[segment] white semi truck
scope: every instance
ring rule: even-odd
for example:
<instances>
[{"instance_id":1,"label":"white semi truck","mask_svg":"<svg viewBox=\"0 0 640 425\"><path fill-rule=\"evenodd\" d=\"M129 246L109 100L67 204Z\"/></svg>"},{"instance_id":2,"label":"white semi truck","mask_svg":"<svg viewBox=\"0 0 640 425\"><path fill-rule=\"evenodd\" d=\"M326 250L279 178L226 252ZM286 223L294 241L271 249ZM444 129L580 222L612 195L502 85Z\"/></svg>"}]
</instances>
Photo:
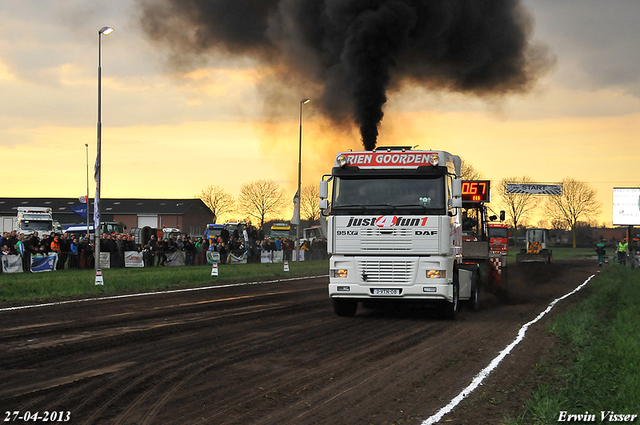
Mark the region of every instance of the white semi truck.
<instances>
[{"instance_id":1,"label":"white semi truck","mask_svg":"<svg viewBox=\"0 0 640 425\"><path fill-rule=\"evenodd\" d=\"M51 207L17 207L16 231L25 235L30 235L37 231L40 237L48 235L55 230Z\"/></svg>"},{"instance_id":2,"label":"white semi truck","mask_svg":"<svg viewBox=\"0 0 640 425\"><path fill-rule=\"evenodd\" d=\"M406 147L379 147L373 151L341 152L336 156L331 175L325 176L320 184L320 208L327 221L327 241L330 258L330 272L329 293L335 313L340 316L354 316L360 302L375 303L426 304L435 305L444 317L455 319L461 301L469 301L474 309L478 308L480 284L478 263L463 260L462 250L460 157L443 151L419 151ZM332 189L329 199L329 183Z\"/></svg>"}]
</instances>

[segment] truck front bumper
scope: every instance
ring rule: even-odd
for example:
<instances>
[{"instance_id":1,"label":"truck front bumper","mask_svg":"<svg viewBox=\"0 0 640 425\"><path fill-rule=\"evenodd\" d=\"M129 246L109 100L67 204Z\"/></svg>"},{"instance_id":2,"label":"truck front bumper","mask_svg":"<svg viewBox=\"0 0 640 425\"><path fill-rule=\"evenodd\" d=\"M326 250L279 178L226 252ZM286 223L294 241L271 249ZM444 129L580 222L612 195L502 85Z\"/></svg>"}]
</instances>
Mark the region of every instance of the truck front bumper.
<instances>
[{"instance_id":1,"label":"truck front bumper","mask_svg":"<svg viewBox=\"0 0 640 425\"><path fill-rule=\"evenodd\" d=\"M333 298L349 298L363 301L376 299L385 300L409 300L442 301L453 302L453 289L451 272L453 259L441 256L407 257L361 257L333 256L330 261L330 272L329 295Z\"/></svg>"}]
</instances>

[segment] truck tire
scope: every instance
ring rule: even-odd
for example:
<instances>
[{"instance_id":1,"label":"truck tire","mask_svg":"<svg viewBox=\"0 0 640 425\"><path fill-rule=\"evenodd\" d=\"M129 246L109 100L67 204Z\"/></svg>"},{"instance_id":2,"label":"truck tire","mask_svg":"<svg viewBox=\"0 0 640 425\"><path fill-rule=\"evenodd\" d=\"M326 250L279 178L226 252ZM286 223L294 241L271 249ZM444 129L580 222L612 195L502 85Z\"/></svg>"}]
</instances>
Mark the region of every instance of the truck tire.
<instances>
[{"instance_id":1,"label":"truck tire","mask_svg":"<svg viewBox=\"0 0 640 425\"><path fill-rule=\"evenodd\" d=\"M333 298L332 301L334 311L337 316L344 317L352 317L357 313L358 302L354 300L346 299Z\"/></svg>"},{"instance_id":2,"label":"truck tire","mask_svg":"<svg viewBox=\"0 0 640 425\"><path fill-rule=\"evenodd\" d=\"M446 303L442 310L442 317L449 320L455 320L458 312L459 306L459 283L457 277L456 277L453 284L453 299L451 303Z\"/></svg>"}]
</instances>

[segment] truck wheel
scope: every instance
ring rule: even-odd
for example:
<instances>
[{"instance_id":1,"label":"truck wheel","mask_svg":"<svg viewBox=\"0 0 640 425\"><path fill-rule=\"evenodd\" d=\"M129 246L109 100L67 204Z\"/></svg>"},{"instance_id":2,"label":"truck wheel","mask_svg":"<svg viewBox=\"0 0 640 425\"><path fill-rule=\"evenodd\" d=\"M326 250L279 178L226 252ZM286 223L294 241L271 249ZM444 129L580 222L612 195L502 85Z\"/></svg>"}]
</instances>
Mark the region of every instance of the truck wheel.
<instances>
[{"instance_id":1,"label":"truck wheel","mask_svg":"<svg viewBox=\"0 0 640 425\"><path fill-rule=\"evenodd\" d=\"M358 307L358 302L354 300L333 298L332 301L334 311L337 316L344 317L351 317L355 315Z\"/></svg>"},{"instance_id":2,"label":"truck wheel","mask_svg":"<svg viewBox=\"0 0 640 425\"><path fill-rule=\"evenodd\" d=\"M455 320L458 312L459 306L459 284L456 278L453 284L453 298L452 302L446 304L443 309L442 314L444 318L451 320Z\"/></svg>"}]
</instances>

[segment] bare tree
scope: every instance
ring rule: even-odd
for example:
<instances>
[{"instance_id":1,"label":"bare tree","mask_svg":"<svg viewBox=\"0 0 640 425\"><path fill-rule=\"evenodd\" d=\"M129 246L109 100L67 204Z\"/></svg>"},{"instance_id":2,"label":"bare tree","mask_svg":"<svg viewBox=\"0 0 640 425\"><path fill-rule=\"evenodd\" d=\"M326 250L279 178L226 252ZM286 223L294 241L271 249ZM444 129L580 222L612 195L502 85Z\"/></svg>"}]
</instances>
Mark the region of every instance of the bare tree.
<instances>
[{"instance_id":1,"label":"bare tree","mask_svg":"<svg viewBox=\"0 0 640 425\"><path fill-rule=\"evenodd\" d=\"M522 177L510 177L502 179L498 184L497 191L501 198L500 206L505 209L508 220L515 230L515 237L514 241L517 246L517 240L518 224L529 219L532 212L535 208L536 204L535 199L532 194L520 193L507 193L507 184L512 183L517 183L522 184L533 183L533 180L527 176Z\"/></svg>"},{"instance_id":2,"label":"bare tree","mask_svg":"<svg viewBox=\"0 0 640 425\"><path fill-rule=\"evenodd\" d=\"M238 200L240 211L248 217L253 217L260 221L260 227L264 226L265 217L277 216L281 214L286 205L286 201L283 189L272 180L258 180L253 182L244 184L241 187Z\"/></svg>"},{"instance_id":3,"label":"bare tree","mask_svg":"<svg viewBox=\"0 0 640 425\"><path fill-rule=\"evenodd\" d=\"M219 186L210 185L203 189L197 197L202 200L205 205L211 210L214 216L213 223L215 224L218 218L228 213L232 212L234 204L234 197Z\"/></svg>"},{"instance_id":4,"label":"bare tree","mask_svg":"<svg viewBox=\"0 0 640 425\"><path fill-rule=\"evenodd\" d=\"M317 220L320 216L319 201L319 185L309 185L302 188L301 192L301 217L307 220L312 222Z\"/></svg>"},{"instance_id":5,"label":"bare tree","mask_svg":"<svg viewBox=\"0 0 640 425\"><path fill-rule=\"evenodd\" d=\"M461 180L481 180L485 177L483 173L475 169L471 163L461 158Z\"/></svg>"},{"instance_id":6,"label":"bare tree","mask_svg":"<svg viewBox=\"0 0 640 425\"><path fill-rule=\"evenodd\" d=\"M582 219L587 221L591 220L600 213L601 208L601 204L597 199L597 192L586 183L570 178L565 178L562 183L563 186L561 195L554 195L550 196L544 206L546 214L553 220L561 223L565 226L571 228L573 239L573 247L576 248L578 221Z\"/></svg>"}]
</instances>

